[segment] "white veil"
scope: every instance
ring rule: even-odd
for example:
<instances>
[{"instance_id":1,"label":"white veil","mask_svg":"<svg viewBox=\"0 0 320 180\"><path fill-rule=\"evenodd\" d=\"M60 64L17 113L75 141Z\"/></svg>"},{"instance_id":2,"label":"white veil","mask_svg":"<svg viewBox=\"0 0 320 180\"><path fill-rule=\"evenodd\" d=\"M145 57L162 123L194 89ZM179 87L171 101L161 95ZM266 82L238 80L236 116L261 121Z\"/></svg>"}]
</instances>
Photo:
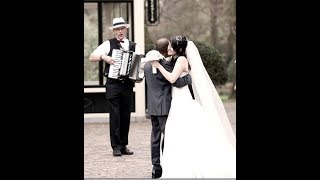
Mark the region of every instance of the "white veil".
<instances>
[{"instance_id":1,"label":"white veil","mask_svg":"<svg viewBox=\"0 0 320 180\"><path fill-rule=\"evenodd\" d=\"M197 48L192 41L188 41L186 52L187 57L191 67L190 73L192 78L192 86L196 102L197 100L209 114L210 117L214 120L220 120L225 132L226 136L235 149L236 145L236 139L227 115L223 104L218 93L209 76L203 64L201 57Z\"/></svg>"}]
</instances>

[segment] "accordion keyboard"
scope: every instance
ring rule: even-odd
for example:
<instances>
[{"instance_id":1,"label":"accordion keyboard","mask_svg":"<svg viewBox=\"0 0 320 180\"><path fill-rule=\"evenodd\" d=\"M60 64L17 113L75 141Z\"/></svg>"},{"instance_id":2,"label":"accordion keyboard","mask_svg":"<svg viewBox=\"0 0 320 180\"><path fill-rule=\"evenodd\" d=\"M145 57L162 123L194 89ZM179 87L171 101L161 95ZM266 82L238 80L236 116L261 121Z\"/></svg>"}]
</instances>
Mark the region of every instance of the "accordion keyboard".
<instances>
[{"instance_id":1,"label":"accordion keyboard","mask_svg":"<svg viewBox=\"0 0 320 180\"><path fill-rule=\"evenodd\" d=\"M115 61L114 64L111 64L109 70L108 77L110 78L117 79L119 78L119 74L122 64L122 60L123 52L122 50L114 49L113 50L112 55L112 59Z\"/></svg>"}]
</instances>

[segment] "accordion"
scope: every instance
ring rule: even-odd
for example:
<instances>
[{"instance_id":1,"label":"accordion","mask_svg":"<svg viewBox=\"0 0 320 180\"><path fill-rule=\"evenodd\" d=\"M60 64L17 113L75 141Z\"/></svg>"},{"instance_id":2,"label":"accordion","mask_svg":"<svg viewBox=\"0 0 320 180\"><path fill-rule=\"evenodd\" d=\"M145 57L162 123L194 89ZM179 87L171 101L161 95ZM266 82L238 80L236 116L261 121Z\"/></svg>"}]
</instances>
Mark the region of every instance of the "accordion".
<instances>
[{"instance_id":1,"label":"accordion","mask_svg":"<svg viewBox=\"0 0 320 180\"><path fill-rule=\"evenodd\" d=\"M108 74L108 78L117 79L121 80L129 78L135 81L141 81L141 78L139 78L140 63L141 59L144 55L140 54L136 54L135 52L131 51L115 49L114 48L112 54L112 58L115 62L116 63L110 65Z\"/></svg>"}]
</instances>

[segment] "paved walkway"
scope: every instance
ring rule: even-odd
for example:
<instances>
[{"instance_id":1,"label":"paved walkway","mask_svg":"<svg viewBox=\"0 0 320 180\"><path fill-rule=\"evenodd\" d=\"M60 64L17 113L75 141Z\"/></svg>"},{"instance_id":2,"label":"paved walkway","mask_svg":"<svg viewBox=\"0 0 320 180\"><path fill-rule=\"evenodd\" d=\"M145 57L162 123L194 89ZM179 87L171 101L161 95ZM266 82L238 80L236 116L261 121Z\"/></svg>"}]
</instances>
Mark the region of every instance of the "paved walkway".
<instances>
[{"instance_id":1,"label":"paved walkway","mask_svg":"<svg viewBox=\"0 0 320 180\"><path fill-rule=\"evenodd\" d=\"M113 157L109 136L109 123L84 123L84 178L138 178L151 179L151 172L152 168L150 150L150 144L151 126L150 119L146 119L142 121L135 121L131 122L129 137L129 143L128 148L134 151L134 154L130 156L126 155L119 157ZM234 131L236 133L236 106L235 102L227 102L224 104Z\"/></svg>"}]
</instances>

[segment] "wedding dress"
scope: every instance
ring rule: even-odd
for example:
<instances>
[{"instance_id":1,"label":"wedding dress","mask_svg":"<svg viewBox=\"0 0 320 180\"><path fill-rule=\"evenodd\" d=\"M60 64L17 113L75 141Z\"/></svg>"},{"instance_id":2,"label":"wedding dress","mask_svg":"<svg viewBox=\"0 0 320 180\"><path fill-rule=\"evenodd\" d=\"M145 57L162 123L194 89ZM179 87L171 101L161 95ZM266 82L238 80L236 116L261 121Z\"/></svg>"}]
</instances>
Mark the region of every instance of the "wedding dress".
<instances>
[{"instance_id":1,"label":"wedding dress","mask_svg":"<svg viewBox=\"0 0 320 180\"><path fill-rule=\"evenodd\" d=\"M200 56L197 49L194 45L192 41L188 41L187 56L194 59L189 59L191 67L191 74L193 83L193 87L196 100L193 100L187 85L181 88L172 87L172 99L171 106L166 125L164 141L164 150L161 159L161 165L163 169L163 173L161 178L236 178L236 158L235 137L231 126L220 98L216 96L216 91L206 71L203 66ZM213 91L208 93L201 91ZM185 75L184 72L181 77ZM201 65L195 65L196 63Z\"/></svg>"}]
</instances>

